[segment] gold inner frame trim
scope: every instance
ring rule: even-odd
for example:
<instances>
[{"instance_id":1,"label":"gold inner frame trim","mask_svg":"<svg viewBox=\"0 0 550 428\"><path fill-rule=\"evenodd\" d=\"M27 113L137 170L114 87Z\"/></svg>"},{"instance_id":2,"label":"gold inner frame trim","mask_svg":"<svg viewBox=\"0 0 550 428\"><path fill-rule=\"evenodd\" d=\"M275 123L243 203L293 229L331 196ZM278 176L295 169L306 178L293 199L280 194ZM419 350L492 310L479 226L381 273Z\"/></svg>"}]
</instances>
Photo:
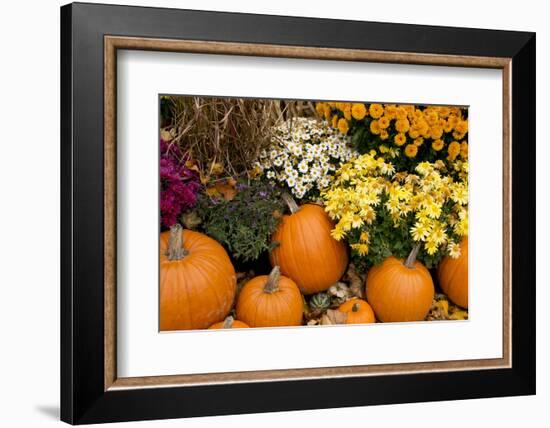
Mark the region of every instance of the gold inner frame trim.
<instances>
[{"instance_id":1,"label":"gold inner frame trim","mask_svg":"<svg viewBox=\"0 0 550 428\"><path fill-rule=\"evenodd\" d=\"M272 381L284 381L319 378L361 377L365 376L507 368L511 367L511 276L512 272L511 257L511 187L512 183L511 146L511 58L446 55L294 46L129 37L105 36L104 41L104 358L104 390L120 389ZM116 356L116 168L116 73L118 49L272 57L428 65L502 69L503 86L503 279L503 358L412 363L273 370L122 378L117 377Z\"/></svg>"}]
</instances>

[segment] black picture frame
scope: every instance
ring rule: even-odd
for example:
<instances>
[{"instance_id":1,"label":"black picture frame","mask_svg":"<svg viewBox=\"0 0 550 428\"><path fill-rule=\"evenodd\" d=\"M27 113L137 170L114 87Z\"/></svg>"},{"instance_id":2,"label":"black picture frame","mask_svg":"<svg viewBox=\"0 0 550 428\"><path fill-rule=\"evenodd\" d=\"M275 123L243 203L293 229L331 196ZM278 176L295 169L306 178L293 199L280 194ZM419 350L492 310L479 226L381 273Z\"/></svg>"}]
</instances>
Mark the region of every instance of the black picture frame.
<instances>
[{"instance_id":1,"label":"black picture frame","mask_svg":"<svg viewBox=\"0 0 550 428\"><path fill-rule=\"evenodd\" d=\"M535 42L535 33L259 15L76 3L61 7L61 420L76 424L341 407L535 394ZM433 54L502 57L512 59L511 105L512 109L511 143L512 165L512 368L477 370L355 377L117 390L104 391L104 232L104 153L103 149L104 125L104 35L321 47Z\"/></svg>"}]
</instances>

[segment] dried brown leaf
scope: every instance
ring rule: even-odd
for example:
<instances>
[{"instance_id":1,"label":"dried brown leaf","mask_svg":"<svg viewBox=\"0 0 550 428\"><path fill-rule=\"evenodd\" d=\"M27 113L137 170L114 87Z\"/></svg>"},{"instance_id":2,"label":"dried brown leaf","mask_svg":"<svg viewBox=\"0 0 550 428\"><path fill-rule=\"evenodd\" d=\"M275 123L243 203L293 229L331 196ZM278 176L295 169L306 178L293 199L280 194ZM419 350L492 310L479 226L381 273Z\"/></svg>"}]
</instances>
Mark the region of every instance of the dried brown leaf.
<instances>
[{"instance_id":1,"label":"dried brown leaf","mask_svg":"<svg viewBox=\"0 0 550 428\"><path fill-rule=\"evenodd\" d=\"M197 228L202 222L202 220L196 212L197 211L190 211L183 213L181 217L182 222L185 227L185 228L193 230Z\"/></svg>"},{"instance_id":2,"label":"dried brown leaf","mask_svg":"<svg viewBox=\"0 0 550 428\"><path fill-rule=\"evenodd\" d=\"M344 278L349 282L349 286L351 294L356 297L360 298L364 298L365 296L364 278L361 277L357 272L354 264L350 263Z\"/></svg>"},{"instance_id":3,"label":"dried brown leaf","mask_svg":"<svg viewBox=\"0 0 550 428\"><path fill-rule=\"evenodd\" d=\"M322 320L325 318L328 320L329 324L345 324L347 320L347 314L338 310L329 309L324 316L323 314Z\"/></svg>"}]
</instances>

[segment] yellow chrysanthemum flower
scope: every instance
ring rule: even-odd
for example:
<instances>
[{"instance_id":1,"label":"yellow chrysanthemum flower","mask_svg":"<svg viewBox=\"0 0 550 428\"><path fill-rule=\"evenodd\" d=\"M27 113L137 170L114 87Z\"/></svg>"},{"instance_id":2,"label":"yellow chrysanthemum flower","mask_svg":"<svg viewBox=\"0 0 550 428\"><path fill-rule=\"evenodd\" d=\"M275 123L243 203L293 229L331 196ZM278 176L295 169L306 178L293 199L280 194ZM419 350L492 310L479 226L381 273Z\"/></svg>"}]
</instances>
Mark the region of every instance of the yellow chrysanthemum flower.
<instances>
[{"instance_id":1,"label":"yellow chrysanthemum flower","mask_svg":"<svg viewBox=\"0 0 550 428\"><path fill-rule=\"evenodd\" d=\"M370 116L376 119L380 118L384 112L384 109L382 105L380 104L371 104L369 107L369 112Z\"/></svg>"},{"instance_id":2,"label":"yellow chrysanthemum flower","mask_svg":"<svg viewBox=\"0 0 550 428\"><path fill-rule=\"evenodd\" d=\"M414 158L417 154L418 150L418 148L416 145L412 144L408 144L405 149L405 155L410 158Z\"/></svg>"},{"instance_id":3,"label":"yellow chrysanthemum flower","mask_svg":"<svg viewBox=\"0 0 550 428\"><path fill-rule=\"evenodd\" d=\"M324 104L323 106L324 112L324 116L327 121L331 119L331 109L329 105L328 104Z\"/></svg>"},{"instance_id":4,"label":"yellow chrysanthemum flower","mask_svg":"<svg viewBox=\"0 0 550 428\"><path fill-rule=\"evenodd\" d=\"M432 126L436 124L439 118L439 116L437 112L432 109L426 115L425 113L425 118L429 125L433 125Z\"/></svg>"},{"instance_id":5,"label":"yellow chrysanthemum flower","mask_svg":"<svg viewBox=\"0 0 550 428\"><path fill-rule=\"evenodd\" d=\"M467 158L468 156L468 145L467 141L463 141L461 144L461 149L460 153L462 158Z\"/></svg>"},{"instance_id":6,"label":"yellow chrysanthemum flower","mask_svg":"<svg viewBox=\"0 0 550 428\"><path fill-rule=\"evenodd\" d=\"M443 128L444 132L449 133L453 131L454 127L454 123L450 122L452 121L447 120L443 126Z\"/></svg>"},{"instance_id":7,"label":"yellow chrysanthemum flower","mask_svg":"<svg viewBox=\"0 0 550 428\"><path fill-rule=\"evenodd\" d=\"M383 116L378 120L380 128L382 129L386 129L389 127L390 121L387 117Z\"/></svg>"},{"instance_id":8,"label":"yellow chrysanthemum flower","mask_svg":"<svg viewBox=\"0 0 550 428\"><path fill-rule=\"evenodd\" d=\"M406 117L401 119L396 120L395 125L395 129L400 133L406 133L410 128L410 124Z\"/></svg>"},{"instance_id":9,"label":"yellow chrysanthemum flower","mask_svg":"<svg viewBox=\"0 0 550 428\"><path fill-rule=\"evenodd\" d=\"M458 141L454 141L449 144L448 149L448 159L451 161L455 159L460 153L461 148L460 143L456 142Z\"/></svg>"},{"instance_id":10,"label":"yellow chrysanthemum flower","mask_svg":"<svg viewBox=\"0 0 550 428\"><path fill-rule=\"evenodd\" d=\"M450 109L448 107L442 106L440 107L439 108L439 116L445 118L449 115L450 111Z\"/></svg>"},{"instance_id":11,"label":"yellow chrysanthemum flower","mask_svg":"<svg viewBox=\"0 0 550 428\"><path fill-rule=\"evenodd\" d=\"M397 107L395 112L395 116L398 120L402 120L407 118L407 111L402 106L398 106L400 107Z\"/></svg>"},{"instance_id":12,"label":"yellow chrysanthemum flower","mask_svg":"<svg viewBox=\"0 0 550 428\"><path fill-rule=\"evenodd\" d=\"M457 122L455 126L455 130L459 133L464 134L467 132L468 132L468 121L466 120L461 120Z\"/></svg>"},{"instance_id":13,"label":"yellow chrysanthemum flower","mask_svg":"<svg viewBox=\"0 0 550 428\"><path fill-rule=\"evenodd\" d=\"M321 102L317 102L316 105L316 112L320 115L324 116L325 107L325 103Z\"/></svg>"},{"instance_id":14,"label":"yellow chrysanthemum flower","mask_svg":"<svg viewBox=\"0 0 550 428\"><path fill-rule=\"evenodd\" d=\"M398 133L394 138L394 142L397 146L401 146L405 144L407 140L406 136L402 133Z\"/></svg>"},{"instance_id":15,"label":"yellow chrysanthemum flower","mask_svg":"<svg viewBox=\"0 0 550 428\"><path fill-rule=\"evenodd\" d=\"M338 115L334 114L336 115L333 115L331 123L333 128L337 128L338 126Z\"/></svg>"},{"instance_id":16,"label":"yellow chrysanthemum flower","mask_svg":"<svg viewBox=\"0 0 550 428\"><path fill-rule=\"evenodd\" d=\"M337 226L331 231L331 235L335 240L339 241L343 239L346 235L346 234L347 233Z\"/></svg>"},{"instance_id":17,"label":"yellow chrysanthemum flower","mask_svg":"<svg viewBox=\"0 0 550 428\"><path fill-rule=\"evenodd\" d=\"M439 139L436 140L432 142L432 146L433 150L438 151L442 150L444 146L444 144L443 140Z\"/></svg>"},{"instance_id":18,"label":"yellow chrysanthemum flower","mask_svg":"<svg viewBox=\"0 0 550 428\"><path fill-rule=\"evenodd\" d=\"M434 140L440 139L441 138L443 134L443 130L442 127L438 126L432 126L429 131L430 137L431 138Z\"/></svg>"},{"instance_id":19,"label":"yellow chrysanthemum flower","mask_svg":"<svg viewBox=\"0 0 550 428\"><path fill-rule=\"evenodd\" d=\"M355 250L362 256L368 254L369 248L367 244L361 243L357 243L359 244L353 244L352 243L351 248Z\"/></svg>"},{"instance_id":20,"label":"yellow chrysanthemum flower","mask_svg":"<svg viewBox=\"0 0 550 428\"><path fill-rule=\"evenodd\" d=\"M416 129L411 128L408 133L410 138L413 139L415 139L419 137L420 135L419 131Z\"/></svg>"},{"instance_id":21,"label":"yellow chrysanthemum flower","mask_svg":"<svg viewBox=\"0 0 550 428\"><path fill-rule=\"evenodd\" d=\"M343 111L345 119L349 121L352 119L352 115L351 108L352 110L351 103L346 103Z\"/></svg>"},{"instance_id":22,"label":"yellow chrysanthemum flower","mask_svg":"<svg viewBox=\"0 0 550 428\"><path fill-rule=\"evenodd\" d=\"M447 250L447 251L451 258L455 258L455 259L459 257L461 253L460 245L459 244L452 241L448 243Z\"/></svg>"},{"instance_id":23,"label":"yellow chrysanthemum flower","mask_svg":"<svg viewBox=\"0 0 550 428\"><path fill-rule=\"evenodd\" d=\"M397 106L393 104L389 104L384 106L385 111L384 114L387 118L391 120L391 119L395 118L396 114Z\"/></svg>"},{"instance_id":24,"label":"yellow chrysanthemum flower","mask_svg":"<svg viewBox=\"0 0 550 428\"><path fill-rule=\"evenodd\" d=\"M365 105L362 103L354 103L351 110L352 117L357 120L361 120L364 119L367 114L367 110Z\"/></svg>"},{"instance_id":25,"label":"yellow chrysanthemum flower","mask_svg":"<svg viewBox=\"0 0 550 428\"><path fill-rule=\"evenodd\" d=\"M385 140L389 138L389 135L387 131L386 130L382 130L380 133L380 136L381 140Z\"/></svg>"},{"instance_id":26,"label":"yellow chrysanthemum flower","mask_svg":"<svg viewBox=\"0 0 550 428\"><path fill-rule=\"evenodd\" d=\"M426 251L429 255L432 255L436 253L438 249L438 245L433 241L431 240L427 240L424 245L424 247Z\"/></svg>"},{"instance_id":27,"label":"yellow chrysanthemum flower","mask_svg":"<svg viewBox=\"0 0 550 428\"><path fill-rule=\"evenodd\" d=\"M339 130L342 134L347 134L347 133L349 129L348 121L344 118L340 118L338 121L337 125Z\"/></svg>"},{"instance_id":28,"label":"yellow chrysanthemum flower","mask_svg":"<svg viewBox=\"0 0 550 428\"><path fill-rule=\"evenodd\" d=\"M381 131L378 120L374 120L370 122L370 132L375 135L379 135Z\"/></svg>"}]
</instances>

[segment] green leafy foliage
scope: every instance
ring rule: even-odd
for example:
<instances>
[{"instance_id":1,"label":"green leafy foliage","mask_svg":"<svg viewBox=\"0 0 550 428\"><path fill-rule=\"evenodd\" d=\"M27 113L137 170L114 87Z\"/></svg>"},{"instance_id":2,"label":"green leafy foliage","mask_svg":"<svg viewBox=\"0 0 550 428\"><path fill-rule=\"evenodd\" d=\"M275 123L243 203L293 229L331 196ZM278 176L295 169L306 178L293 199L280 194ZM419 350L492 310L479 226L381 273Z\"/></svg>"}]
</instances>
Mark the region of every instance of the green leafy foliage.
<instances>
[{"instance_id":1,"label":"green leafy foliage","mask_svg":"<svg viewBox=\"0 0 550 428\"><path fill-rule=\"evenodd\" d=\"M244 262L257 260L262 253L273 248L270 239L279 222L278 213L282 212L283 206L279 191L270 185L256 180L249 184L237 183L237 193L231 201L223 198L214 198L204 195L200 198L196 211L202 222L201 226L205 233L222 243L235 258Z\"/></svg>"},{"instance_id":2,"label":"green leafy foliage","mask_svg":"<svg viewBox=\"0 0 550 428\"><path fill-rule=\"evenodd\" d=\"M364 273L373 266L382 263L385 258L392 256L405 259L414 247L416 243L411 239L409 230L415 224L415 219L413 214L408 214L396 225L391 217L386 210L382 208L376 209L377 221L377 226L371 230L370 235L369 252L365 255L361 255L353 249L351 253L351 258L356 267L359 272ZM432 255L428 254L422 247L416 258L428 268L432 268L436 267L445 255L445 251L441 250ZM359 242L361 230L352 230L348 238L350 242ZM459 236L449 230L448 233L453 240L461 240ZM451 210L451 206L443 207L444 212Z\"/></svg>"}]
</instances>

